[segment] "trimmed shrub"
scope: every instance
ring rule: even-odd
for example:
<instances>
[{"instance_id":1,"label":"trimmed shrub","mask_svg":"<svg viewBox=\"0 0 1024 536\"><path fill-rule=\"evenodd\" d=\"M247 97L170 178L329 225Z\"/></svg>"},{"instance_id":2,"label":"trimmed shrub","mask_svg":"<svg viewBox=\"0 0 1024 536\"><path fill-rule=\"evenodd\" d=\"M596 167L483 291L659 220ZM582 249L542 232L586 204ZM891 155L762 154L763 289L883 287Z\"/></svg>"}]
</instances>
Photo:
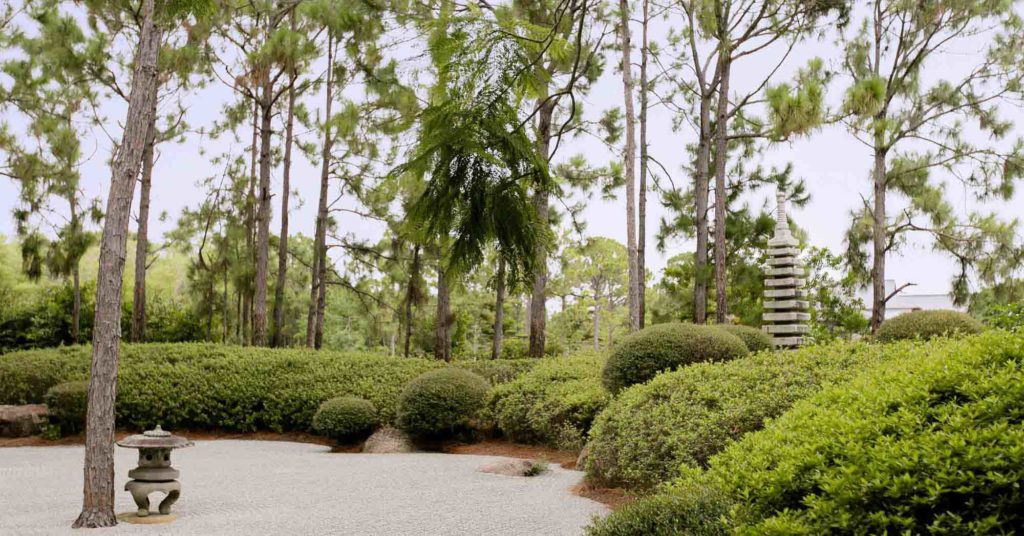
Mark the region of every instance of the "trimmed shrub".
<instances>
[{"instance_id":1,"label":"trimmed shrub","mask_svg":"<svg viewBox=\"0 0 1024 536\"><path fill-rule=\"evenodd\" d=\"M743 341L734 335L710 326L676 323L655 325L626 337L615 349L607 361L603 373L604 384L613 394L632 385L646 382L659 373L694 363L725 361L746 355L748 351Z\"/></svg>"},{"instance_id":2,"label":"trimmed shrub","mask_svg":"<svg viewBox=\"0 0 1024 536\"><path fill-rule=\"evenodd\" d=\"M928 340L933 338L942 336L967 335L980 333L984 328L983 324L966 313L949 310L923 310L908 312L886 320L880 325L875 335L876 339L881 342L890 342L899 340L918 339Z\"/></svg>"},{"instance_id":3,"label":"trimmed shrub","mask_svg":"<svg viewBox=\"0 0 1024 536\"><path fill-rule=\"evenodd\" d=\"M799 400L821 389L825 384L852 376L851 369L885 360L893 351L888 346L862 343L838 343L783 352L764 352L726 363L692 365L677 371L660 375L647 384L634 386L624 392L598 416L591 431L587 467L588 478L597 483L635 488L649 488L674 477L681 465L704 467L710 457L741 436L762 427L765 421L781 414Z\"/></svg>"},{"instance_id":4,"label":"trimmed shrub","mask_svg":"<svg viewBox=\"0 0 1024 536\"><path fill-rule=\"evenodd\" d=\"M81 432L85 429L89 385L87 380L57 384L50 388L44 396L44 402L47 406L49 413L49 422L59 428L61 435L72 435Z\"/></svg>"},{"instance_id":5,"label":"trimmed shrub","mask_svg":"<svg viewBox=\"0 0 1024 536\"><path fill-rule=\"evenodd\" d=\"M322 402L342 392L363 398L376 406L383 424L394 424L397 400L405 384L424 372L447 366L436 360L393 358L366 353L352 353L295 349L274 349L191 343L123 344L118 377L117 426L133 429L148 429L160 423L165 429L214 429L247 432L260 430L283 431L308 431L315 413ZM12 353L0 356L0 403L41 403L46 390L59 383L88 378L91 350L89 345Z\"/></svg>"},{"instance_id":6,"label":"trimmed shrub","mask_svg":"<svg viewBox=\"0 0 1024 536\"><path fill-rule=\"evenodd\" d=\"M773 349L773 341L771 336L759 329L745 325L727 324L718 324L713 326L714 327L732 334L740 338L747 347L750 352L754 353Z\"/></svg>"},{"instance_id":7,"label":"trimmed shrub","mask_svg":"<svg viewBox=\"0 0 1024 536\"><path fill-rule=\"evenodd\" d=\"M484 406L489 386L484 378L472 372L455 368L444 368L425 373L411 381L402 392L398 402L397 419L398 427L413 436L434 438L448 436L466 429L471 421Z\"/></svg>"},{"instance_id":8,"label":"trimmed shrub","mask_svg":"<svg viewBox=\"0 0 1024 536\"><path fill-rule=\"evenodd\" d=\"M580 353L567 358L555 358L543 360L529 372L510 382L493 389L488 397L487 412L489 417L506 436L515 441L569 449L582 447L594 418L611 400L611 396L601 383L601 372L605 359L596 353Z\"/></svg>"},{"instance_id":9,"label":"trimmed shrub","mask_svg":"<svg viewBox=\"0 0 1024 536\"><path fill-rule=\"evenodd\" d=\"M603 519L596 519L593 525L587 529L587 536L726 536L730 533L722 518L728 513L729 504L722 494L708 488L695 486L686 493L659 494L647 496L627 505Z\"/></svg>"},{"instance_id":10,"label":"trimmed shrub","mask_svg":"<svg viewBox=\"0 0 1024 536\"><path fill-rule=\"evenodd\" d=\"M831 387L802 402L762 431L745 437L714 458L708 472L688 471L666 490L686 498L694 486L715 488L736 504L727 517L731 530L741 534L1013 534L1024 525L1024 427L1024 336L991 333L960 340L938 340L925 344L894 347L892 358L847 383Z\"/></svg>"},{"instance_id":11,"label":"trimmed shrub","mask_svg":"<svg viewBox=\"0 0 1024 536\"><path fill-rule=\"evenodd\" d=\"M312 428L317 434L322 435L343 443L348 443L364 439L381 423L376 408L367 400L351 396L344 396L328 400L321 404L312 421Z\"/></svg>"}]
</instances>

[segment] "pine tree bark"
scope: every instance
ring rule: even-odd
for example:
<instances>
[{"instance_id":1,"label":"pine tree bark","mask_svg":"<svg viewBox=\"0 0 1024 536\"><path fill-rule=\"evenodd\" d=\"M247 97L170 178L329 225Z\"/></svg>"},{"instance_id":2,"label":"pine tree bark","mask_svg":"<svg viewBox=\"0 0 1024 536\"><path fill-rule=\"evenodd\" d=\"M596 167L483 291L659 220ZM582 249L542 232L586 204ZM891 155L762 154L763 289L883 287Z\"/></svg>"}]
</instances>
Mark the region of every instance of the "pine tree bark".
<instances>
[{"instance_id":1,"label":"pine tree bark","mask_svg":"<svg viewBox=\"0 0 1024 536\"><path fill-rule=\"evenodd\" d=\"M646 320L646 207L648 168L647 118L648 104L648 72L649 38L648 34L649 24L649 0L642 0L642 32L640 78L640 109L639 113L640 141L640 170L638 200L637 272L638 272L637 290L638 294L639 328L643 330Z\"/></svg>"},{"instance_id":2,"label":"pine tree bark","mask_svg":"<svg viewBox=\"0 0 1024 536\"><path fill-rule=\"evenodd\" d=\"M273 95L274 89L268 68L264 70L260 102L260 152L256 247L255 287L253 303L253 344L257 346L265 346L267 342L267 290L268 282L270 203L271 148Z\"/></svg>"},{"instance_id":3,"label":"pine tree bark","mask_svg":"<svg viewBox=\"0 0 1024 536\"><path fill-rule=\"evenodd\" d=\"M695 200L694 219L696 239L694 273L694 302L693 321L698 324L706 323L708 284L707 274L709 235L708 222L709 168L711 135L710 120L711 95L705 92L701 97L700 110L700 129L694 179L694 196Z\"/></svg>"},{"instance_id":4,"label":"pine tree bark","mask_svg":"<svg viewBox=\"0 0 1024 536\"><path fill-rule=\"evenodd\" d=\"M491 359L500 359L504 335L504 306L506 291L506 266L504 258L499 258L498 268L496 278L496 288L495 311L494 324L493 328L494 334L492 345Z\"/></svg>"},{"instance_id":5,"label":"pine tree bark","mask_svg":"<svg viewBox=\"0 0 1024 536\"><path fill-rule=\"evenodd\" d=\"M529 313L529 321L530 329L528 354L532 357L543 357L545 353L546 323L546 286L548 275L546 245L540 244L536 252L536 272L534 276ZM547 100L541 99L538 103L540 107L538 114L538 154L547 161L550 155L550 144L553 112L556 104L553 99ZM539 189L534 192L533 199L534 207L537 213L540 225L545 229L548 224L548 191Z\"/></svg>"},{"instance_id":6,"label":"pine tree bark","mask_svg":"<svg viewBox=\"0 0 1024 536\"><path fill-rule=\"evenodd\" d=\"M77 528L111 526L117 524L114 512L114 414L120 339L121 296L128 227L135 184L140 168L156 95L158 54L161 40L161 31L154 21L154 0L144 0L141 10L143 20L139 46L136 53L132 83L124 132L113 161L111 183L100 247L90 380L89 384L84 467L83 508L73 525Z\"/></svg>"},{"instance_id":7,"label":"pine tree bark","mask_svg":"<svg viewBox=\"0 0 1024 536\"><path fill-rule=\"evenodd\" d=\"M408 358L410 354L411 340L413 329L413 305L417 292L415 286L419 280L420 264L420 245L414 246L412 262L410 268L410 273L405 302L405 335L403 356Z\"/></svg>"},{"instance_id":8,"label":"pine tree bark","mask_svg":"<svg viewBox=\"0 0 1024 536\"><path fill-rule=\"evenodd\" d=\"M729 102L728 97L731 72L730 50L722 50L720 54L719 69L720 75L716 123L715 144L715 220L714 233L715 237L714 252L715 285L716 293L716 323L725 324L728 312L726 288L726 192L727 146Z\"/></svg>"},{"instance_id":9,"label":"pine tree bark","mask_svg":"<svg viewBox=\"0 0 1024 536\"><path fill-rule=\"evenodd\" d=\"M321 288L324 284L322 277L326 272L323 265L326 260L326 232L328 209L327 198L328 194L330 157L333 144L333 137L329 123L332 114L333 92L333 57L334 49L333 34L328 32L327 50L328 54L328 69L326 75L325 94L325 118L321 156L320 190L314 241L314 259L311 275L311 295L309 311L307 318L307 346L311 348L319 348L317 341L318 326L322 326L322 320L319 313L320 307Z\"/></svg>"},{"instance_id":10,"label":"pine tree bark","mask_svg":"<svg viewBox=\"0 0 1024 536\"><path fill-rule=\"evenodd\" d=\"M446 279L446 273L440 260L437 269L437 298L435 324L435 332L434 353L435 359L451 362L451 335L450 330L451 320L449 288Z\"/></svg>"},{"instance_id":11,"label":"pine tree bark","mask_svg":"<svg viewBox=\"0 0 1024 536\"><path fill-rule=\"evenodd\" d=\"M75 345L80 343L81 305L81 297L80 278L79 261L76 261L72 268L73 299L72 310L72 339Z\"/></svg>"},{"instance_id":12,"label":"pine tree bark","mask_svg":"<svg viewBox=\"0 0 1024 536\"><path fill-rule=\"evenodd\" d=\"M886 303L886 290L885 281L887 236L886 235L886 152L877 144L874 150L873 181L873 200L872 227L873 263L871 272L872 284L872 313L870 321L870 329L873 334L885 319Z\"/></svg>"},{"instance_id":13,"label":"pine tree bark","mask_svg":"<svg viewBox=\"0 0 1024 536\"><path fill-rule=\"evenodd\" d=\"M601 310L601 294L598 287L595 287L594 294L593 325L593 348L596 352L600 350L600 342Z\"/></svg>"},{"instance_id":14,"label":"pine tree bark","mask_svg":"<svg viewBox=\"0 0 1024 536\"><path fill-rule=\"evenodd\" d=\"M635 174L636 144L635 132L636 122L634 107L634 84L632 74L631 49L631 31L629 25L629 7L628 0L619 0L620 22L620 38L622 79L624 91L626 138L624 161L624 172L626 199L627 261L628 270L627 295L629 323L629 332L640 330L639 301L639 278L637 268L636 213L636 178Z\"/></svg>"},{"instance_id":15,"label":"pine tree bark","mask_svg":"<svg viewBox=\"0 0 1024 536\"><path fill-rule=\"evenodd\" d=\"M155 154L155 138L156 130L155 126L156 118L154 105L153 110L153 120L149 126L143 157L140 187L140 197L134 272L135 276L133 298L131 337L132 342L144 342L146 336L145 332L146 316L146 276L149 245L148 240L148 223L150 207L151 186Z\"/></svg>"},{"instance_id":16,"label":"pine tree bark","mask_svg":"<svg viewBox=\"0 0 1024 536\"><path fill-rule=\"evenodd\" d=\"M272 345L276 347L284 346L283 333L285 288L286 283L288 260L288 236L290 192L290 177L294 130L294 116L296 71L293 67L289 73L289 78L285 141L281 201L281 224L279 236L277 281L275 287L275 294L273 314L274 325L273 326ZM295 9L290 12L290 30L295 31Z\"/></svg>"},{"instance_id":17,"label":"pine tree bark","mask_svg":"<svg viewBox=\"0 0 1024 536\"><path fill-rule=\"evenodd\" d=\"M255 257L256 199L257 170L259 131L259 101L254 99L253 106L252 139L251 143L250 168L250 179L246 202L246 256L251 258L255 266ZM244 279L242 299L241 318L242 344L247 345L251 342L252 310L252 303L253 297L252 293L251 280L247 272Z\"/></svg>"}]
</instances>

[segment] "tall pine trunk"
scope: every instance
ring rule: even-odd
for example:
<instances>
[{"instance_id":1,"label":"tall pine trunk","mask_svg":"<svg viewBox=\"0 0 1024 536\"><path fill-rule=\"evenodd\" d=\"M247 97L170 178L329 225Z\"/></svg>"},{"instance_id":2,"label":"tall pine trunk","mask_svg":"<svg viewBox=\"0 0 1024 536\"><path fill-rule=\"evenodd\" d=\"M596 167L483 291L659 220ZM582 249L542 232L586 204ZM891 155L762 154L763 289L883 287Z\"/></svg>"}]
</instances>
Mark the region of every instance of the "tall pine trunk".
<instances>
[{"instance_id":1,"label":"tall pine trunk","mask_svg":"<svg viewBox=\"0 0 1024 536\"><path fill-rule=\"evenodd\" d=\"M694 274L694 302L693 321L698 324L706 323L708 284L708 254L709 236L708 221L709 169L711 134L710 125L711 94L705 89L700 102L700 132L695 166L694 189L694 221L696 238Z\"/></svg>"},{"instance_id":2,"label":"tall pine trunk","mask_svg":"<svg viewBox=\"0 0 1024 536\"><path fill-rule=\"evenodd\" d=\"M599 287L595 287L594 296L593 323L593 348L596 352L600 350L600 343L601 311L601 295Z\"/></svg>"},{"instance_id":3,"label":"tall pine trunk","mask_svg":"<svg viewBox=\"0 0 1024 536\"><path fill-rule=\"evenodd\" d=\"M246 204L246 249L245 256L250 258L255 266L255 253L254 244L256 221L256 194L259 127L259 100L253 100L253 112L250 173L250 178ZM242 344L246 345L251 342L252 298L251 280L247 272L244 278L241 315Z\"/></svg>"},{"instance_id":4,"label":"tall pine trunk","mask_svg":"<svg viewBox=\"0 0 1024 536\"><path fill-rule=\"evenodd\" d=\"M449 289L446 277L446 273L442 265L443 261L439 260L437 268L437 298L435 324L434 359L451 362L451 335L450 331L451 323L450 300Z\"/></svg>"},{"instance_id":5,"label":"tall pine trunk","mask_svg":"<svg viewBox=\"0 0 1024 536\"><path fill-rule=\"evenodd\" d=\"M886 233L886 152L877 145L874 150L873 177L873 203L872 224L873 262L871 273L872 281L872 313L870 323L871 332L874 333L885 319L886 301L886 290L885 279L887 238Z\"/></svg>"},{"instance_id":6,"label":"tall pine trunk","mask_svg":"<svg viewBox=\"0 0 1024 536\"><path fill-rule=\"evenodd\" d=\"M83 507L73 527L98 527L115 525L114 502L114 426L117 372L119 357L122 283L128 228L135 183L140 168L156 95L157 77L157 61L162 31L154 24L154 0L144 0L142 6L142 25L135 63L124 133L113 160L111 183L101 241L97 282L91 370L89 383L84 466Z\"/></svg>"},{"instance_id":7,"label":"tall pine trunk","mask_svg":"<svg viewBox=\"0 0 1024 536\"><path fill-rule=\"evenodd\" d=\"M154 104L153 111L153 119L149 126L143 157L140 187L140 197L134 272L135 276L133 298L131 333L131 341L136 342L145 342L146 314L146 276L149 245L148 240L148 221L150 208L151 186L155 154L155 139L156 131L155 124L156 120L155 116L156 108Z\"/></svg>"},{"instance_id":8,"label":"tall pine trunk","mask_svg":"<svg viewBox=\"0 0 1024 536\"><path fill-rule=\"evenodd\" d=\"M321 276L326 272L322 264L326 263L326 232L328 209L327 198L328 194L330 157L333 143L333 135L331 131L330 124L333 96L333 54L334 50L333 35L329 30L327 43L328 59L328 69L326 75L325 94L325 115L323 130L323 139L321 155L320 189L314 243L314 258L311 274L311 289L309 311L307 318L307 347L318 348L317 339L318 325L322 327L322 322L319 316L320 306L321 286L325 284Z\"/></svg>"},{"instance_id":9,"label":"tall pine trunk","mask_svg":"<svg viewBox=\"0 0 1024 536\"><path fill-rule=\"evenodd\" d=\"M500 359L504 335L504 305L506 293L506 267L505 260L502 256L499 260L496 281L495 316L493 329L494 333L491 356L492 359Z\"/></svg>"},{"instance_id":10,"label":"tall pine trunk","mask_svg":"<svg viewBox=\"0 0 1024 536\"><path fill-rule=\"evenodd\" d=\"M260 103L260 147L258 208L257 213L255 287L253 303L253 344L257 346L265 346L267 341L267 297L269 249L270 203L271 147L273 100L273 87L268 68L264 71Z\"/></svg>"},{"instance_id":11,"label":"tall pine trunk","mask_svg":"<svg viewBox=\"0 0 1024 536\"><path fill-rule=\"evenodd\" d=\"M405 335L403 356L407 358L410 354L411 339L413 330L413 305L418 293L416 287L419 279L420 265L420 245L414 247L406 296L405 305Z\"/></svg>"},{"instance_id":12,"label":"tall pine trunk","mask_svg":"<svg viewBox=\"0 0 1024 536\"><path fill-rule=\"evenodd\" d=\"M548 276L547 265L547 253L545 244L539 244L536 253L536 270L533 283L529 314L529 347L528 354L532 357L543 357L545 353L546 321L546 285ZM542 99L539 102L540 109L538 113L538 154L546 161L550 156L550 144L553 112L556 104L553 99L546 100ZM540 225L546 229L548 223L548 194L546 190L539 189L534 192L533 201Z\"/></svg>"},{"instance_id":13,"label":"tall pine trunk","mask_svg":"<svg viewBox=\"0 0 1024 536\"><path fill-rule=\"evenodd\" d=\"M77 259L72 268L73 299L72 312L72 339L75 344L80 343L81 305L81 295L79 261Z\"/></svg>"},{"instance_id":14,"label":"tall pine trunk","mask_svg":"<svg viewBox=\"0 0 1024 536\"><path fill-rule=\"evenodd\" d=\"M631 31L629 25L629 9L628 0L619 0L620 20L620 36L622 79L624 91L626 138L624 161L624 174L626 198L626 213L628 284L627 295L630 333L640 328L639 303L639 280L637 268L636 215L635 169L636 151L634 97L634 84L632 74L631 51Z\"/></svg>"},{"instance_id":15,"label":"tall pine trunk","mask_svg":"<svg viewBox=\"0 0 1024 536\"><path fill-rule=\"evenodd\" d=\"M288 97L283 165L281 212L281 224L279 236L278 259L278 265L273 314L274 323L273 328L272 345L276 347L284 346L283 332L285 291L288 260L288 235L290 191L290 175L292 160L292 151L293 141L296 69L292 68L289 73ZM295 13L293 9L290 14L290 30L295 31Z\"/></svg>"},{"instance_id":16,"label":"tall pine trunk","mask_svg":"<svg viewBox=\"0 0 1024 536\"><path fill-rule=\"evenodd\" d=\"M731 72L731 64L728 50L722 50L720 54L720 70L721 76L719 84L715 140L715 193L714 258L716 301L716 322L720 324L725 323L728 314L726 288L726 192L727 146L729 102L728 97Z\"/></svg>"},{"instance_id":17,"label":"tall pine trunk","mask_svg":"<svg viewBox=\"0 0 1024 536\"><path fill-rule=\"evenodd\" d=\"M642 330L645 326L646 310L646 207L648 167L647 117L648 105L648 70L649 38L648 34L649 22L649 0L642 0L642 32L640 78L640 109L639 113L640 139L640 170L638 200L637 271L638 275L637 288L638 296L639 326Z\"/></svg>"}]
</instances>

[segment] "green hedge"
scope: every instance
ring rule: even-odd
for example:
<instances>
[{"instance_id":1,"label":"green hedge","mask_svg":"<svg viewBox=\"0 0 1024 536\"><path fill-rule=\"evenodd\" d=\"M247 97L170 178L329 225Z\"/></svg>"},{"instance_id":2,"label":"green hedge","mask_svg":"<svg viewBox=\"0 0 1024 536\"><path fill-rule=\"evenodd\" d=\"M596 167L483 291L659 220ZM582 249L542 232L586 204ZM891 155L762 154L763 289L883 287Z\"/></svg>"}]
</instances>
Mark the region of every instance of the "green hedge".
<instances>
[{"instance_id":1,"label":"green hedge","mask_svg":"<svg viewBox=\"0 0 1024 536\"><path fill-rule=\"evenodd\" d=\"M744 342L750 352L759 352L765 350L769 350L773 348L773 342L772 337L765 332L759 329L745 325L727 324L717 324L712 327L725 331L738 337Z\"/></svg>"},{"instance_id":2,"label":"green hedge","mask_svg":"<svg viewBox=\"0 0 1024 536\"><path fill-rule=\"evenodd\" d=\"M84 431L86 421L89 381L83 380L58 384L50 388L44 396L44 402L47 406L49 415L48 419L51 424L57 426L62 435L71 435Z\"/></svg>"},{"instance_id":3,"label":"green hedge","mask_svg":"<svg viewBox=\"0 0 1024 536\"><path fill-rule=\"evenodd\" d=\"M368 399L378 410L383 423L393 423L398 396L406 383L423 373L446 365L435 360L395 358L380 355L296 349L269 349L193 343L123 345L119 372L117 410L119 426L135 429L148 429L159 423L166 429L219 429L239 431L304 431L309 429L314 414L322 401L339 396L350 395ZM92 347L79 346L17 352L0 356L0 404L41 403L47 390L58 383L87 379ZM499 360L482 365L459 363L456 367L489 367L498 378L522 367L518 363Z\"/></svg>"},{"instance_id":4,"label":"green hedge","mask_svg":"<svg viewBox=\"0 0 1024 536\"><path fill-rule=\"evenodd\" d=\"M380 424L379 414L373 404L364 399L351 396L344 396L330 399L322 403L313 418L312 427L316 433L343 443L364 439Z\"/></svg>"},{"instance_id":5,"label":"green hedge","mask_svg":"<svg viewBox=\"0 0 1024 536\"><path fill-rule=\"evenodd\" d=\"M453 368L445 368L426 372L405 385L398 402L397 417L397 426L410 435L431 438L447 437L467 429L472 421L484 406L490 386L483 377L470 371Z\"/></svg>"},{"instance_id":6,"label":"green hedge","mask_svg":"<svg viewBox=\"0 0 1024 536\"><path fill-rule=\"evenodd\" d=\"M487 406L487 415L507 437L518 442L542 444L560 448L578 448L582 446L594 418L611 401L611 396L601 383L601 371L605 360L600 354L584 352L565 358L553 358L541 361L534 369L515 380L495 388L490 393Z\"/></svg>"},{"instance_id":7,"label":"green hedge","mask_svg":"<svg viewBox=\"0 0 1024 536\"><path fill-rule=\"evenodd\" d=\"M745 437L714 458L707 473L692 469L666 488L666 493L680 496L679 504L692 504L694 489L712 489L732 503L724 527L734 534L1014 534L1024 525L1024 427L1024 336L989 333L961 340L938 340L927 344L892 346L893 359L867 370L848 383L831 387L800 403L762 431ZM641 534L634 532L596 532L592 534L614 535ZM684 520L690 512L680 508L673 516ZM617 513L598 525L612 526ZM660 518L673 517L671 512L661 511Z\"/></svg>"},{"instance_id":8,"label":"green hedge","mask_svg":"<svg viewBox=\"0 0 1024 536\"><path fill-rule=\"evenodd\" d=\"M635 386L625 391L597 418L591 431L590 452L587 463L588 478L598 483L636 488L648 488L673 477L681 465L702 466L731 441L762 426L766 419L776 417L791 407L793 403L817 391L826 383L843 379L852 374L851 368L884 360L891 353L887 346L862 343L838 343L783 352L763 352L729 362L692 365L677 371L660 375L647 384Z\"/></svg>"},{"instance_id":9,"label":"green hedge","mask_svg":"<svg viewBox=\"0 0 1024 536\"><path fill-rule=\"evenodd\" d=\"M606 363L603 373L604 384L613 394L632 385L646 382L660 373L695 363L725 361L746 355L749 351L742 340L731 334L710 326L679 323L668 323L655 325L630 335L617 345Z\"/></svg>"},{"instance_id":10,"label":"green hedge","mask_svg":"<svg viewBox=\"0 0 1024 536\"><path fill-rule=\"evenodd\" d=\"M947 335L967 335L980 333L985 327L981 322L965 313L949 310L922 310L904 313L884 321L879 327L875 335L876 339L881 342L891 342L900 340L919 339L926 340Z\"/></svg>"}]
</instances>

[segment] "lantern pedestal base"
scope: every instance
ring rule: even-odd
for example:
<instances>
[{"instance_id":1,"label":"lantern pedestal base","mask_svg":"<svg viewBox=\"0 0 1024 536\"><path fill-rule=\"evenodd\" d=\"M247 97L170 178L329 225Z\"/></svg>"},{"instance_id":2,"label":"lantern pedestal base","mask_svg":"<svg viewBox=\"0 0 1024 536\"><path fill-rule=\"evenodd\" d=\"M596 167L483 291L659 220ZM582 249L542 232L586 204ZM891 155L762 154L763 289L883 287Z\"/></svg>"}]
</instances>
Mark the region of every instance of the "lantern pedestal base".
<instances>
[{"instance_id":1,"label":"lantern pedestal base","mask_svg":"<svg viewBox=\"0 0 1024 536\"><path fill-rule=\"evenodd\" d=\"M161 515L151 515L144 517L139 517L136 512L124 512L116 515L118 522L133 524L145 525L168 524L173 522L179 517L175 514Z\"/></svg>"},{"instance_id":2,"label":"lantern pedestal base","mask_svg":"<svg viewBox=\"0 0 1024 536\"><path fill-rule=\"evenodd\" d=\"M158 482L154 482L135 480L131 480L125 486L125 490L130 492L138 508L137 516L141 518L151 515L149 509L150 504L148 496L155 492L163 492L166 496L159 505L158 510L161 515L165 516L170 514L171 506L179 499L181 488L180 482L175 480Z\"/></svg>"}]
</instances>

